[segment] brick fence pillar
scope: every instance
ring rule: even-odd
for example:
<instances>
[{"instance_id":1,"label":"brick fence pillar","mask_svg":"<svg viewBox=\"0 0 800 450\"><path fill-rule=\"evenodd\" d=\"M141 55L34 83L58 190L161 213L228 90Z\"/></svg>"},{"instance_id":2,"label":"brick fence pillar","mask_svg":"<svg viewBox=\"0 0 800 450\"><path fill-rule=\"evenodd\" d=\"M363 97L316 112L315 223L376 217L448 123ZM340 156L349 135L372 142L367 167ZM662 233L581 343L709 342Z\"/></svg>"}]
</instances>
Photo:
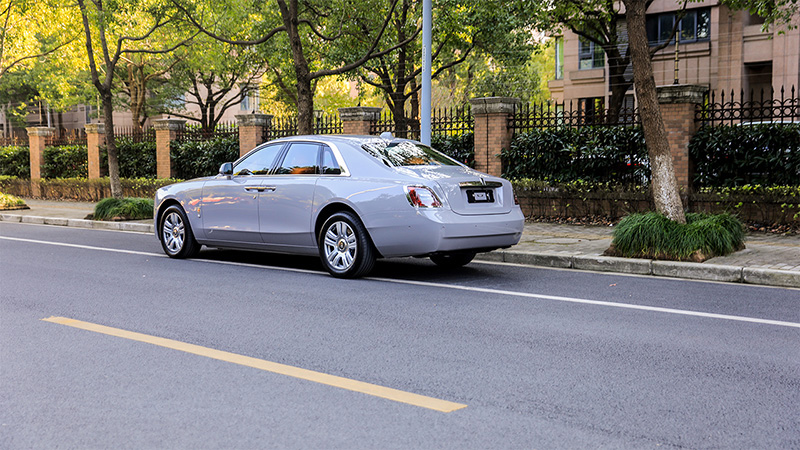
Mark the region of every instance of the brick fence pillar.
<instances>
[{"instance_id":1,"label":"brick fence pillar","mask_svg":"<svg viewBox=\"0 0 800 450\"><path fill-rule=\"evenodd\" d=\"M382 108L378 107L349 107L337 109L343 126L343 134L348 135L369 135L372 122L379 120Z\"/></svg>"},{"instance_id":2,"label":"brick fence pillar","mask_svg":"<svg viewBox=\"0 0 800 450\"><path fill-rule=\"evenodd\" d=\"M238 124L239 137L240 157L264 142L264 131L271 127L273 115L263 114L257 114L238 115L235 116Z\"/></svg>"},{"instance_id":3,"label":"brick fence pillar","mask_svg":"<svg viewBox=\"0 0 800 450\"><path fill-rule=\"evenodd\" d=\"M26 129L29 137L30 167L31 193L33 197L41 197L39 181L42 177L42 169L44 162L44 150L47 144L47 139L54 134L56 128L44 127L31 127Z\"/></svg>"},{"instance_id":4,"label":"brick fence pillar","mask_svg":"<svg viewBox=\"0 0 800 450\"><path fill-rule=\"evenodd\" d=\"M500 176L502 172L502 161L500 157L501 151L509 148L512 140L512 131L508 126L508 121L519 101L517 98L499 97L489 97L487 98L476 98L470 100L471 110L474 120L474 134L475 168L491 175Z\"/></svg>"},{"instance_id":5,"label":"brick fence pillar","mask_svg":"<svg viewBox=\"0 0 800 450\"><path fill-rule=\"evenodd\" d=\"M104 124L95 123L93 124L86 124L85 126L87 141L88 165L88 179L97 179L101 177L100 149L105 143L105 133Z\"/></svg>"},{"instance_id":6,"label":"brick fence pillar","mask_svg":"<svg viewBox=\"0 0 800 450\"><path fill-rule=\"evenodd\" d=\"M689 156L689 142L698 129L695 120L695 109L697 104L702 104L704 95L708 88L701 85L669 85L657 87L658 99L671 153L673 157L674 168L679 188L685 193L690 193L693 180L693 165Z\"/></svg>"},{"instance_id":7,"label":"brick fence pillar","mask_svg":"<svg viewBox=\"0 0 800 450\"><path fill-rule=\"evenodd\" d=\"M161 119L152 121L156 136L157 178L171 178L172 174L171 167L171 154L170 152L171 142L175 140L179 131L183 129L186 121L175 119Z\"/></svg>"}]
</instances>

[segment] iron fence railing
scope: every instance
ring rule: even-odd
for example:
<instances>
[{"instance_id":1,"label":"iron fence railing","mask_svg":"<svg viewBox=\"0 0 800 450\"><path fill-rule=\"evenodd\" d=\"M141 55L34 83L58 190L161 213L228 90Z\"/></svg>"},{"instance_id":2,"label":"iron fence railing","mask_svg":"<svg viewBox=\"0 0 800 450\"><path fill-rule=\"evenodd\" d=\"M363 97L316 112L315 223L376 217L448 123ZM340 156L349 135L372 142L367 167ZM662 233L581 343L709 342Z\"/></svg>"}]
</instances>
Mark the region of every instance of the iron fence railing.
<instances>
[{"instance_id":1,"label":"iron fence railing","mask_svg":"<svg viewBox=\"0 0 800 450\"><path fill-rule=\"evenodd\" d=\"M444 108L434 108L431 112L431 134L452 136L474 131L474 120L469 105ZM405 125L396 123L391 111L384 111L378 120L373 122L370 127L370 134L378 135L384 132L390 132L396 137L415 139L420 139L420 119L416 117L405 117Z\"/></svg>"},{"instance_id":2,"label":"iron fence railing","mask_svg":"<svg viewBox=\"0 0 800 450\"><path fill-rule=\"evenodd\" d=\"M156 138L155 135L155 131L152 127L143 129L139 129L134 127L115 127L115 138L118 139L122 138L125 139L129 139L135 143L144 142L155 142Z\"/></svg>"},{"instance_id":3,"label":"iron fence railing","mask_svg":"<svg viewBox=\"0 0 800 450\"><path fill-rule=\"evenodd\" d=\"M757 94L751 90L748 97L744 91L740 91L738 98L733 90L728 94L723 90L719 96L713 91L707 94L702 105L697 106L695 113L695 121L702 126L709 126L751 124L790 123L800 123L800 94L793 86L788 94L782 86L780 96L776 97L774 89L767 94L763 89Z\"/></svg>"},{"instance_id":4,"label":"iron fence railing","mask_svg":"<svg viewBox=\"0 0 800 450\"><path fill-rule=\"evenodd\" d=\"M87 145L87 137L84 129L62 129L57 131L47 139L47 145L50 146L79 145Z\"/></svg>"},{"instance_id":5,"label":"iron fence railing","mask_svg":"<svg viewBox=\"0 0 800 450\"><path fill-rule=\"evenodd\" d=\"M190 124L184 125L183 129L179 131L176 136L176 140L180 142L197 141L204 141L222 137L238 137L238 126L236 122L220 122L212 129L204 129L201 125Z\"/></svg>"},{"instance_id":6,"label":"iron fence railing","mask_svg":"<svg viewBox=\"0 0 800 450\"><path fill-rule=\"evenodd\" d=\"M584 108L571 102L546 102L532 105L528 104L517 106L513 114L509 119L509 127L515 133L530 131L534 129L568 127L599 126L625 126L638 125L642 122L637 108L621 108L618 113L610 109L596 108Z\"/></svg>"}]
</instances>

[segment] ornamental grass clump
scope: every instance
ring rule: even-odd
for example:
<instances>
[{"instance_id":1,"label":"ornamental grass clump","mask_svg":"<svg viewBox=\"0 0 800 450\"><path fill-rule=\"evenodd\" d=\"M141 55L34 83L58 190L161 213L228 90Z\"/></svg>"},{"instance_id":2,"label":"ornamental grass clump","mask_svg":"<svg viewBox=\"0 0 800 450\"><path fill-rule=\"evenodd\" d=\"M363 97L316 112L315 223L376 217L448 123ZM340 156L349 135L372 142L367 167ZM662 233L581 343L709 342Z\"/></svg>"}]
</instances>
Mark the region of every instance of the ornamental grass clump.
<instances>
[{"instance_id":1,"label":"ornamental grass clump","mask_svg":"<svg viewBox=\"0 0 800 450\"><path fill-rule=\"evenodd\" d=\"M129 220L152 219L153 215L154 204L152 199L140 198L125 198L121 199L111 198L107 198L100 201L95 207L94 220Z\"/></svg>"},{"instance_id":2,"label":"ornamental grass clump","mask_svg":"<svg viewBox=\"0 0 800 450\"><path fill-rule=\"evenodd\" d=\"M0 210L17 209L28 209L25 201L17 197L0 192Z\"/></svg>"},{"instance_id":3,"label":"ornamental grass clump","mask_svg":"<svg viewBox=\"0 0 800 450\"><path fill-rule=\"evenodd\" d=\"M744 248L744 227L738 219L728 214L713 215L702 213L690 213L686 215L687 224L675 222L658 213L652 212L641 214L633 214L624 218L615 229L611 247L606 251L606 255L628 257L701 262L715 256L723 256Z\"/></svg>"}]
</instances>

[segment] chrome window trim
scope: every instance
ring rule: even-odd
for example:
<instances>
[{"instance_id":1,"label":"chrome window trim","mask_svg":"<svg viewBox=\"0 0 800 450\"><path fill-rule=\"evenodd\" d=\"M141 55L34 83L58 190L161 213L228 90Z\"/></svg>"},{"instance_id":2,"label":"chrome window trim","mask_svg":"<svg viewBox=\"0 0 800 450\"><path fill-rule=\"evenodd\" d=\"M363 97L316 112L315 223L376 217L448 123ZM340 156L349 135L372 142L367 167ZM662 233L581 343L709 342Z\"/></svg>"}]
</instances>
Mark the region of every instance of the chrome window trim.
<instances>
[{"instance_id":1,"label":"chrome window trim","mask_svg":"<svg viewBox=\"0 0 800 450\"><path fill-rule=\"evenodd\" d=\"M501 182L493 181L488 181L484 182L478 181L471 181L467 182L460 182L459 185L462 188L478 187L491 188L496 188L504 186Z\"/></svg>"}]
</instances>

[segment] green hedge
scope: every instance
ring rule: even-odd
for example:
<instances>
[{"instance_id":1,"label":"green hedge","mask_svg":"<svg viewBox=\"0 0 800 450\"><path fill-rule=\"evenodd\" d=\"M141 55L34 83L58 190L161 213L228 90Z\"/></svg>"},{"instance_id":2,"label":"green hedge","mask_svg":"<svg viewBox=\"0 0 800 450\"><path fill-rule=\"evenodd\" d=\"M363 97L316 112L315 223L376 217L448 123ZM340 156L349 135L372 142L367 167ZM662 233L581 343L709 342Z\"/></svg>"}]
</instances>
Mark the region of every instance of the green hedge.
<instances>
[{"instance_id":1,"label":"green hedge","mask_svg":"<svg viewBox=\"0 0 800 450\"><path fill-rule=\"evenodd\" d=\"M116 138L116 144L118 151L119 170L121 178L154 178L157 176L156 153L156 142L152 140L137 142L131 137L124 136ZM107 148L101 147L101 174L108 175L108 163Z\"/></svg>"},{"instance_id":2,"label":"green hedge","mask_svg":"<svg viewBox=\"0 0 800 450\"><path fill-rule=\"evenodd\" d=\"M458 135L446 135L440 134L431 136L431 146L456 160L474 168L474 132L466 132Z\"/></svg>"},{"instance_id":3,"label":"green hedge","mask_svg":"<svg viewBox=\"0 0 800 450\"><path fill-rule=\"evenodd\" d=\"M181 142L172 142L171 152L172 170L177 178L188 179L216 175L221 165L226 162L233 162L239 158L239 142L238 137L219 137L206 141L197 142L193 141Z\"/></svg>"},{"instance_id":4,"label":"green hedge","mask_svg":"<svg viewBox=\"0 0 800 450\"><path fill-rule=\"evenodd\" d=\"M613 182L631 184L645 184L649 181L650 172L643 132L640 127L585 127L577 128L561 127L563 128L541 129L516 135L509 148L501 152L505 177L518 179L525 178L548 180L555 182L585 181L592 182Z\"/></svg>"},{"instance_id":5,"label":"green hedge","mask_svg":"<svg viewBox=\"0 0 800 450\"><path fill-rule=\"evenodd\" d=\"M59 200L98 201L111 196L110 182L108 178L95 179L77 178L57 178L55 179L40 179L38 182L41 198ZM152 198L158 188L181 181L177 179L154 179L144 178L128 179L120 179L124 197ZM33 197L30 179L6 176L0 176L0 191L12 195L29 198Z\"/></svg>"},{"instance_id":6,"label":"green hedge","mask_svg":"<svg viewBox=\"0 0 800 450\"><path fill-rule=\"evenodd\" d=\"M43 154L44 163L42 169L42 177L50 179L59 178L71 178L88 177L88 157L86 145L65 145L61 146L45 147Z\"/></svg>"},{"instance_id":7,"label":"green hedge","mask_svg":"<svg viewBox=\"0 0 800 450\"><path fill-rule=\"evenodd\" d=\"M6 146L0 148L0 176L10 176L24 178L30 178L30 158L29 147L25 146Z\"/></svg>"},{"instance_id":8,"label":"green hedge","mask_svg":"<svg viewBox=\"0 0 800 450\"><path fill-rule=\"evenodd\" d=\"M548 181L524 179L511 182L525 214L529 217L548 217L569 218L593 216L601 216L614 220L631 213L653 210L652 196L647 186L625 185L617 183L594 183L580 182L556 183ZM729 213L749 222L767 224L800 224L800 186L746 186L726 188L702 188L688 195L686 199L689 210L694 212Z\"/></svg>"},{"instance_id":9,"label":"green hedge","mask_svg":"<svg viewBox=\"0 0 800 450\"><path fill-rule=\"evenodd\" d=\"M697 187L728 187L759 184L769 186L789 185L796 184L800 178L800 124L765 124L759 125L704 127L691 139L689 146L690 156L695 164L695 173L694 182Z\"/></svg>"}]
</instances>

